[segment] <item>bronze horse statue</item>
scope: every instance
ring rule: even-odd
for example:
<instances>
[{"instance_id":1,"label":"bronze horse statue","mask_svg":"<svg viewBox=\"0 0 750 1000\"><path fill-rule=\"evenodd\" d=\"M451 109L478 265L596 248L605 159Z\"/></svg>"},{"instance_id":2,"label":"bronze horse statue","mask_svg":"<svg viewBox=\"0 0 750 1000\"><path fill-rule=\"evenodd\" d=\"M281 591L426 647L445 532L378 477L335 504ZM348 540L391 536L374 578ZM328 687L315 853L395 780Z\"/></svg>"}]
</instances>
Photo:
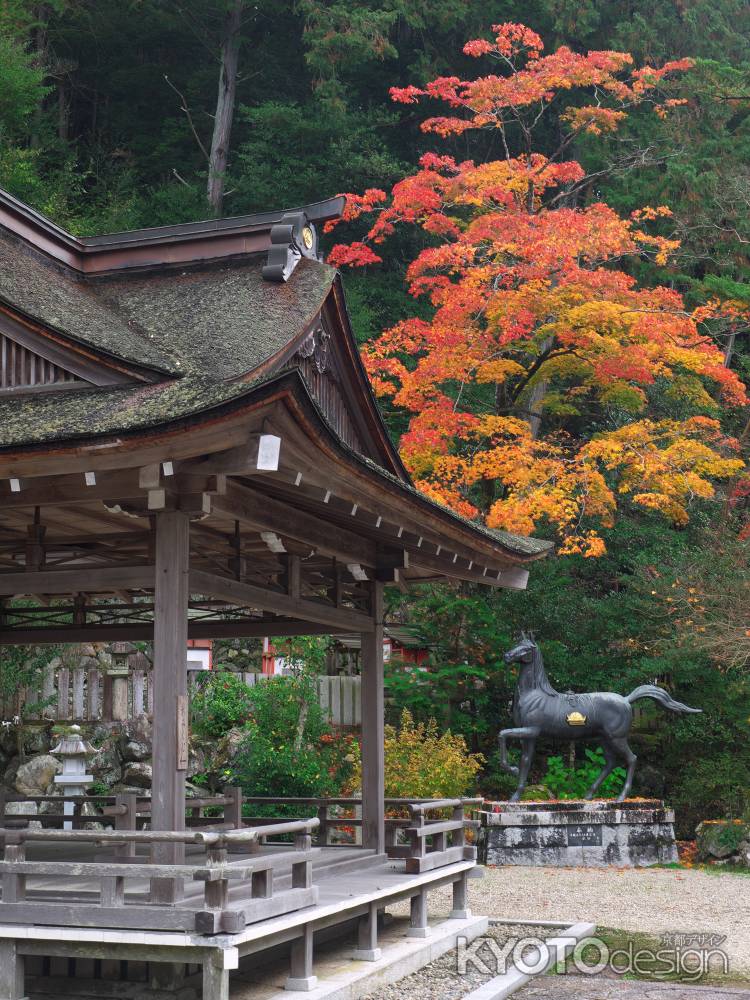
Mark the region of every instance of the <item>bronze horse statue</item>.
<instances>
[{"instance_id":1,"label":"bronze horse statue","mask_svg":"<svg viewBox=\"0 0 750 1000\"><path fill-rule=\"evenodd\" d=\"M626 696L611 692L596 692L580 694L558 692L552 687L545 671L542 655L532 636L523 633L520 642L503 656L506 663L521 664L513 702L513 728L502 730L499 735L500 765L505 771L519 777L518 785L510 800L518 802L526 785L537 739L541 736L570 740L598 739L604 751L605 765L584 798L591 799L616 765L618 757L627 763L627 778L617 801L623 801L630 794L637 758L626 741L632 725L632 703L642 698L651 698L669 710L679 714L698 713L702 711L673 700L665 689L652 685L641 685ZM506 741L510 736L522 740L522 753L520 768L508 763Z\"/></svg>"}]
</instances>

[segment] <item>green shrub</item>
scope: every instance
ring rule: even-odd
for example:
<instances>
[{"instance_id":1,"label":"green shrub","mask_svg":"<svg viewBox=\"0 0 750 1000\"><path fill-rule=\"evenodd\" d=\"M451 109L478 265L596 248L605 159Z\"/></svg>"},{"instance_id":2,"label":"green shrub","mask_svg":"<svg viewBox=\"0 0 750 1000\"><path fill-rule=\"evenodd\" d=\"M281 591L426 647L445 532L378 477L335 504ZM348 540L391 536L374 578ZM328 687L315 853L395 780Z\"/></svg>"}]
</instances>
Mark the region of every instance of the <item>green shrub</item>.
<instances>
[{"instance_id":1,"label":"green shrub","mask_svg":"<svg viewBox=\"0 0 750 1000\"><path fill-rule=\"evenodd\" d=\"M584 761L571 768L560 756L549 757L547 761L547 770L542 781L556 799L582 799L604 766L605 762L603 750L586 748ZM602 798L612 798L619 794L626 776L625 770L618 766L605 780L596 794Z\"/></svg>"},{"instance_id":2,"label":"green shrub","mask_svg":"<svg viewBox=\"0 0 750 1000\"><path fill-rule=\"evenodd\" d=\"M735 852L739 849L740 845L747 839L750 834L750 830L744 823L736 822L730 823L728 822L721 827L718 840L721 844Z\"/></svg>"},{"instance_id":3,"label":"green shrub","mask_svg":"<svg viewBox=\"0 0 750 1000\"><path fill-rule=\"evenodd\" d=\"M343 737L332 736L329 742L309 743L299 748L287 741L275 742L255 724L249 724L246 728L247 735L232 764L232 781L241 785L246 796L291 797L325 797L339 795L352 766L346 760L349 749Z\"/></svg>"},{"instance_id":4,"label":"green shrub","mask_svg":"<svg viewBox=\"0 0 750 1000\"><path fill-rule=\"evenodd\" d=\"M677 835L686 839L692 836L698 823L706 819L739 818L744 816L750 821L750 760L745 746L740 744L731 752L709 754L703 759L699 758L684 766L670 799L670 804L676 809Z\"/></svg>"},{"instance_id":5,"label":"green shrub","mask_svg":"<svg viewBox=\"0 0 750 1000\"><path fill-rule=\"evenodd\" d=\"M220 739L231 729L245 724L253 708L253 690L238 675L228 671L217 671L201 674L197 680L192 699L192 731L200 739L211 740Z\"/></svg>"},{"instance_id":6,"label":"green shrub","mask_svg":"<svg viewBox=\"0 0 750 1000\"><path fill-rule=\"evenodd\" d=\"M351 774L355 758L353 736L336 731L328 722L319 704L315 681L306 674L276 677L248 689L248 706L243 727L244 737L229 767L228 779L241 785L247 796L298 797L319 797L340 795Z\"/></svg>"},{"instance_id":7,"label":"green shrub","mask_svg":"<svg viewBox=\"0 0 750 1000\"><path fill-rule=\"evenodd\" d=\"M481 755L469 753L464 738L448 731L440 734L436 721L416 722L408 709L403 710L399 728L389 725L385 725L385 793L388 798L461 797L471 790L484 759ZM359 765L352 781L362 781Z\"/></svg>"}]
</instances>

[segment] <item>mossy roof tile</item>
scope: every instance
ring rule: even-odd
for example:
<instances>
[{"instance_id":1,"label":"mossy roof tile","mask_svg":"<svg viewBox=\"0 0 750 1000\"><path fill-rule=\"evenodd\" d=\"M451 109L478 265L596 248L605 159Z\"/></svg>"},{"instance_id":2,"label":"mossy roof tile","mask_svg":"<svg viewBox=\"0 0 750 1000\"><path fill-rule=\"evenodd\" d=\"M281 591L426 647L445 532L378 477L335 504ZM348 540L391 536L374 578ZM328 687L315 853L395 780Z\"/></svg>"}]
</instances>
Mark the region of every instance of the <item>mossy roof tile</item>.
<instances>
[{"instance_id":1,"label":"mossy roof tile","mask_svg":"<svg viewBox=\"0 0 750 1000\"><path fill-rule=\"evenodd\" d=\"M19 239L0 228L0 300L41 324L95 349L129 362L169 373L175 370L174 362L165 346L152 341L135 322L129 322L101 299L92 283L51 261Z\"/></svg>"},{"instance_id":2,"label":"mossy roof tile","mask_svg":"<svg viewBox=\"0 0 750 1000\"><path fill-rule=\"evenodd\" d=\"M311 322L329 290L336 272L320 262L302 259L286 284L265 282L260 273L265 258L259 255L191 268L173 268L86 279L49 260L15 236L0 230L0 300L36 321L106 355L155 370L156 374L179 376L191 372L219 380L235 378L247 374L282 349Z\"/></svg>"},{"instance_id":3,"label":"mossy roof tile","mask_svg":"<svg viewBox=\"0 0 750 1000\"><path fill-rule=\"evenodd\" d=\"M247 392L249 386L243 382L221 383L197 375L154 384L108 388L97 388L12 396L0 396L0 448L10 448L121 433L126 433L167 424L228 401Z\"/></svg>"},{"instance_id":4,"label":"mossy roof tile","mask_svg":"<svg viewBox=\"0 0 750 1000\"><path fill-rule=\"evenodd\" d=\"M312 322L329 291L336 271L325 264L305 259L299 262L287 283L275 283L264 280L260 274L265 257L256 257L199 269L148 273L97 281L94 286L99 299L128 321L138 325L145 334L168 346L178 371L203 375L219 380L238 378L252 371L282 350Z\"/></svg>"}]
</instances>

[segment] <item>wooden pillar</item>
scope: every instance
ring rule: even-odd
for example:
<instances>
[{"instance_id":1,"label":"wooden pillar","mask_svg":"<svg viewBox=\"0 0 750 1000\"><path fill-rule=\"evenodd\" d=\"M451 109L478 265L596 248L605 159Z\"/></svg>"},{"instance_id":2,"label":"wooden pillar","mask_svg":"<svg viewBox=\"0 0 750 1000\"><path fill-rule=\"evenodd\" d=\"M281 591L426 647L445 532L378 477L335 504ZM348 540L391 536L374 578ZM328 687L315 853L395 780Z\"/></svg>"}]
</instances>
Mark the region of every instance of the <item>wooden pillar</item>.
<instances>
[{"instance_id":1,"label":"wooden pillar","mask_svg":"<svg viewBox=\"0 0 750 1000\"><path fill-rule=\"evenodd\" d=\"M153 747L152 830L182 831L185 826L185 781L187 765L187 624L189 589L189 516L182 511L161 511L155 518L155 581ZM184 846L163 844L154 846L152 856L155 862L163 864L181 863L184 858ZM163 902L170 902L174 897L168 884L152 887Z\"/></svg>"},{"instance_id":2,"label":"wooden pillar","mask_svg":"<svg viewBox=\"0 0 750 1000\"><path fill-rule=\"evenodd\" d=\"M0 939L0 1000L25 1000L24 985L24 957L18 954L16 939Z\"/></svg>"},{"instance_id":3,"label":"wooden pillar","mask_svg":"<svg viewBox=\"0 0 750 1000\"><path fill-rule=\"evenodd\" d=\"M355 960L368 961L378 961L383 954L378 946L378 910L377 903L371 903L366 914L360 917L358 923L358 938L357 947L353 956Z\"/></svg>"},{"instance_id":4,"label":"wooden pillar","mask_svg":"<svg viewBox=\"0 0 750 1000\"><path fill-rule=\"evenodd\" d=\"M159 997L172 995L177 996L185 989L186 967L184 962L154 962L149 964L150 992ZM113 978L120 980L120 962L116 960ZM144 991L144 996L149 994Z\"/></svg>"},{"instance_id":5,"label":"wooden pillar","mask_svg":"<svg viewBox=\"0 0 750 1000\"><path fill-rule=\"evenodd\" d=\"M361 634L362 706L362 816L363 846L383 853L385 849L384 798L384 703L383 618L383 584L375 580L372 584L372 611L375 628L370 632Z\"/></svg>"},{"instance_id":6,"label":"wooden pillar","mask_svg":"<svg viewBox=\"0 0 750 1000\"><path fill-rule=\"evenodd\" d=\"M223 794L232 800L230 804L224 807L224 822L231 824L229 829L242 829L244 824L242 808L243 804L243 792L241 786L236 786L228 785L223 788Z\"/></svg>"},{"instance_id":7,"label":"wooden pillar","mask_svg":"<svg viewBox=\"0 0 750 1000\"><path fill-rule=\"evenodd\" d=\"M292 940L290 958L290 975L285 984L285 989L292 991L298 991L309 992L317 986L317 978L313 973L313 931L310 924L306 924L302 930L301 936Z\"/></svg>"},{"instance_id":8,"label":"wooden pillar","mask_svg":"<svg viewBox=\"0 0 750 1000\"><path fill-rule=\"evenodd\" d=\"M137 829L137 793L120 793L116 796L115 805L115 815L114 830L134 831ZM119 864L128 859L135 860L136 854L136 845L133 841L114 846L114 855Z\"/></svg>"},{"instance_id":9,"label":"wooden pillar","mask_svg":"<svg viewBox=\"0 0 750 1000\"><path fill-rule=\"evenodd\" d=\"M471 912L468 902L468 878L465 872L453 883L452 896L452 909L450 917L454 919L466 919L471 916Z\"/></svg>"},{"instance_id":10,"label":"wooden pillar","mask_svg":"<svg viewBox=\"0 0 750 1000\"><path fill-rule=\"evenodd\" d=\"M202 972L202 1000L229 1000L229 971L215 963L210 956L203 961Z\"/></svg>"},{"instance_id":11,"label":"wooden pillar","mask_svg":"<svg viewBox=\"0 0 750 1000\"><path fill-rule=\"evenodd\" d=\"M427 914L427 893L426 889L421 889L417 894L411 897L410 908L410 926L407 931L407 936L421 938L428 937L430 933Z\"/></svg>"}]
</instances>

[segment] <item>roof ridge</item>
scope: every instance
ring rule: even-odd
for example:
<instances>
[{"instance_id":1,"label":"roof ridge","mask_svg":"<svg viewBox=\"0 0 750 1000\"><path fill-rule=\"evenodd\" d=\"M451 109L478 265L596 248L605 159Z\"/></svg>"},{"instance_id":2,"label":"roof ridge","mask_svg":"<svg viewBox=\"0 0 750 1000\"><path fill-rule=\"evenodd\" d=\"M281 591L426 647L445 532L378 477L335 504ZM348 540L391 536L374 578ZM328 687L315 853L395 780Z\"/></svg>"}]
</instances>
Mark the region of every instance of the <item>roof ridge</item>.
<instances>
[{"instance_id":1,"label":"roof ridge","mask_svg":"<svg viewBox=\"0 0 750 1000\"><path fill-rule=\"evenodd\" d=\"M75 272L90 274L130 268L226 257L235 254L269 250L272 244L272 229L295 214L313 224L340 217L346 201L342 195L295 209L285 209L221 219L211 219L84 237L74 236L42 214L0 188L0 225L26 242Z\"/></svg>"}]
</instances>

